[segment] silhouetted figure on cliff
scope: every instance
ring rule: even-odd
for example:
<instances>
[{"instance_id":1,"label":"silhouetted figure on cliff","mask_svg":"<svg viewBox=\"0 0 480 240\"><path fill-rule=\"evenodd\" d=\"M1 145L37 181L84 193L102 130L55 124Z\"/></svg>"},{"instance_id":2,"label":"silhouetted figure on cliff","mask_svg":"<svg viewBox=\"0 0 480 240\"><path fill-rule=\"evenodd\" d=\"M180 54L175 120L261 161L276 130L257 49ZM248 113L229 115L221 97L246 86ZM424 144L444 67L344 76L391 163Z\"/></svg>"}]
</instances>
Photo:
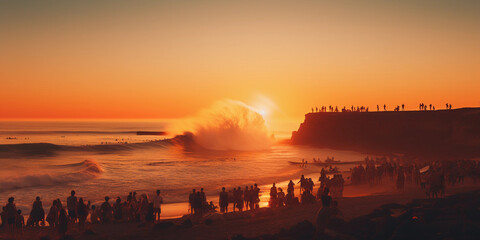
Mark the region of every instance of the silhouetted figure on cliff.
<instances>
[{"instance_id":1,"label":"silhouetted figure on cliff","mask_svg":"<svg viewBox=\"0 0 480 240\"><path fill-rule=\"evenodd\" d=\"M386 105L384 103L384 107L383 105L384 108L384 111L386 111Z\"/></svg>"},{"instance_id":2,"label":"silhouetted figure on cliff","mask_svg":"<svg viewBox=\"0 0 480 240\"><path fill-rule=\"evenodd\" d=\"M405 109L405 105L403 103L402 105L402 111L406 110Z\"/></svg>"}]
</instances>

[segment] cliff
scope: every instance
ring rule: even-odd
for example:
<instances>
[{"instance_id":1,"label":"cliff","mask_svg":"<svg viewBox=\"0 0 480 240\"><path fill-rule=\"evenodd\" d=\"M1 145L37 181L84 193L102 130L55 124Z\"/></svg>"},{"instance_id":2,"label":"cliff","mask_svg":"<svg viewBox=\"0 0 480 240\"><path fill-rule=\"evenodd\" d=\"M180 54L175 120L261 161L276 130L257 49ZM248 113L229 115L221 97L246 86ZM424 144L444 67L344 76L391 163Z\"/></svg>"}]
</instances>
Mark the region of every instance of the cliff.
<instances>
[{"instance_id":1,"label":"cliff","mask_svg":"<svg viewBox=\"0 0 480 240\"><path fill-rule=\"evenodd\" d=\"M292 132L291 143L296 144L341 149L348 149L369 152L373 151L422 154L430 154L434 153L445 156L480 156L480 108L461 108L463 109L428 111L368 112L329 112L309 113L305 115L305 119L297 131Z\"/></svg>"}]
</instances>

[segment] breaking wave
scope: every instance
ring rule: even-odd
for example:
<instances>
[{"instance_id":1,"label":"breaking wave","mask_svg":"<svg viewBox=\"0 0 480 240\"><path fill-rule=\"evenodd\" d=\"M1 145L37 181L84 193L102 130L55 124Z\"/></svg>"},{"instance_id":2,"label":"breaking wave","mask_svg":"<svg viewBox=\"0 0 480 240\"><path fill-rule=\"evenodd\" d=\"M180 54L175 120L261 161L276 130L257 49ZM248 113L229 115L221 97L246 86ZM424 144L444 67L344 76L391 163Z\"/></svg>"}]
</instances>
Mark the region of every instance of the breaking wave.
<instances>
[{"instance_id":1,"label":"breaking wave","mask_svg":"<svg viewBox=\"0 0 480 240\"><path fill-rule=\"evenodd\" d=\"M205 148L215 150L261 150L269 148L272 143L272 138L269 137L267 128L263 116L253 108L242 102L231 100L224 100L216 103L210 108L201 112L199 116L195 119L194 128L194 138L195 142Z\"/></svg>"},{"instance_id":2,"label":"breaking wave","mask_svg":"<svg viewBox=\"0 0 480 240\"><path fill-rule=\"evenodd\" d=\"M85 181L91 179L95 178L99 176L104 172L100 165L96 161L92 160L84 160L83 162L71 164L53 166L58 167L66 168L70 173L44 174L35 174L18 177L3 181L0 182L0 192L7 190L31 187L46 186L62 185L68 183Z\"/></svg>"}]
</instances>

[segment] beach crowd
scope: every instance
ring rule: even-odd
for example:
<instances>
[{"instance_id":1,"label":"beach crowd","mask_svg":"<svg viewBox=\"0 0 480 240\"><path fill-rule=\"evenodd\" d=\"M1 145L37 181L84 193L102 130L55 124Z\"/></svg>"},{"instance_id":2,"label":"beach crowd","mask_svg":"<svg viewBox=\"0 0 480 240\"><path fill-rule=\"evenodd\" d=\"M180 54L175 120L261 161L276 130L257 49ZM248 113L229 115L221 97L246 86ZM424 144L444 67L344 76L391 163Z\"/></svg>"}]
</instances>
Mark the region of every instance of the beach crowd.
<instances>
[{"instance_id":1,"label":"beach crowd","mask_svg":"<svg viewBox=\"0 0 480 240\"><path fill-rule=\"evenodd\" d=\"M270 189L268 205L272 208L278 208L303 204L321 203L323 207L327 206L336 211L337 200L343 197L343 193L346 180L352 185L365 185L373 187L384 184L388 181L394 182L398 191L404 191L405 183L414 184L425 191L427 197L436 198L445 196L445 187L463 184L466 178L471 178L475 184L480 178L480 162L472 160L440 161L422 162L414 161L410 164L393 158L388 159L384 157L370 158L366 157L363 163L350 168L350 177L344 178L342 173L331 167L321 169L318 181L318 190L314 193L314 181L302 175L297 183L290 179L285 192L274 183ZM12 234L21 234L24 227L35 227L49 225L51 231L64 236L69 229L77 228L83 232L86 221L95 224L100 223L123 222L140 222L146 225L152 225L160 221L161 207L164 200L159 189L152 199L146 194L142 194L138 197L136 192L130 192L124 201L118 196L112 204L108 196L104 197L104 202L97 206L76 196L76 192L72 191L66 201L65 207L60 199L54 199L48 212L45 211L40 197L35 198L29 215L26 221L22 211L16 208L14 196L9 198L1 213L2 228ZM244 188L238 187L227 192L224 186L219 194L219 212L228 214L230 205L232 212L253 211L259 208L260 198L260 188L255 184ZM193 189L188 198L190 215L201 218L206 213L216 212L218 208L212 201L208 202L203 188L198 191ZM300 194L295 196L295 188L296 184Z\"/></svg>"}]
</instances>

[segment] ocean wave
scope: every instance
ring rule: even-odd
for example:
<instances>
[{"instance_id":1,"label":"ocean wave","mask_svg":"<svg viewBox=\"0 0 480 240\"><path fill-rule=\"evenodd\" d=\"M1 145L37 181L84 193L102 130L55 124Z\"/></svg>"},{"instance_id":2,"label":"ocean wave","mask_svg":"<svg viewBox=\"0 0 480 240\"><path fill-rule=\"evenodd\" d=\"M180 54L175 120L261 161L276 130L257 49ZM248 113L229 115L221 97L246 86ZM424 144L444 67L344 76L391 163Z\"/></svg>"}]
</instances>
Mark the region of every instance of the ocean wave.
<instances>
[{"instance_id":1,"label":"ocean wave","mask_svg":"<svg viewBox=\"0 0 480 240\"><path fill-rule=\"evenodd\" d=\"M13 130L11 131L0 131L0 134L15 135L41 135L62 134L73 134L77 135L86 134L122 134L143 135L166 135L167 133L163 131L71 131L67 130L61 131L44 131L40 130L36 131L19 131Z\"/></svg>"},{"instance_id":2,"label":"ocean wave","mask_svg":"<svg viewBox=\"0 0 480 240\"><path fill-rule=\"evenodd\" d=\"M61 151L76 151L99 152L111 152L132 150L137 148L148 147L162 146L166 144L172 144L174 143L167 141L171 139L163 140L137 143L110 144L88 145L76 146L64 145L60 145L48 143L31 143L9 144L0 144L0 158L25 157L30 157L34 156L43 157L55 156Z\"/></svg>"},{"instance_id":3,"label":"ocean wave","mask_svg":"<svg viewBox=\"0 0 480 240\"><path fill-rule=\"evenodd\" d=\"M6 179L0 182L0 192L8 190L23 188L45 186L63 185L68 183L85 181L91 179L97 178L104 172L100 165L96 161L92 160L84 160L83 162L66 165L63 166L69 166L73 168L72 171L73 172L61 174L37 174L27 175L10 179Z\"/></svg>"}]
</instances>

